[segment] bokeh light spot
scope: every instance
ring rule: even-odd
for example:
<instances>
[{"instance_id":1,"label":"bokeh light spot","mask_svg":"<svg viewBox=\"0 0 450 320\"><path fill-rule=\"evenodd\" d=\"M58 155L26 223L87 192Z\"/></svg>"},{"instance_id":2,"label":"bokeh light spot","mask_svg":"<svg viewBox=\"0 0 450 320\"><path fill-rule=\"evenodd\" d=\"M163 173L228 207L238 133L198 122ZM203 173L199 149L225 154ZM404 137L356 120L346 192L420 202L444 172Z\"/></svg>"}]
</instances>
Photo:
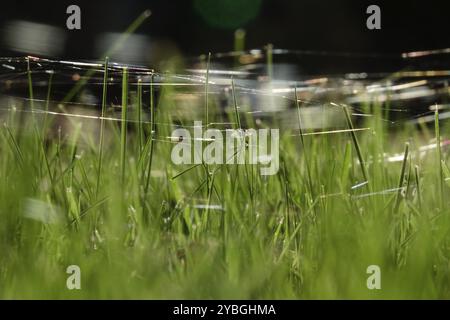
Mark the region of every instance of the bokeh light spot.
<instances>
[{"instance_id":1,"label":"bokeh light spot","mask_svg":"<svg viewBox=\"0 0 450 320\"><path fill-rule=\"evenodd\" d=\"M194 7L196 11L210 26L227 29L234 29L242 26L257 16L260 10L262 0L213 0L215 1L207 0L194 0Z\"/></svg>"}]
</instances>

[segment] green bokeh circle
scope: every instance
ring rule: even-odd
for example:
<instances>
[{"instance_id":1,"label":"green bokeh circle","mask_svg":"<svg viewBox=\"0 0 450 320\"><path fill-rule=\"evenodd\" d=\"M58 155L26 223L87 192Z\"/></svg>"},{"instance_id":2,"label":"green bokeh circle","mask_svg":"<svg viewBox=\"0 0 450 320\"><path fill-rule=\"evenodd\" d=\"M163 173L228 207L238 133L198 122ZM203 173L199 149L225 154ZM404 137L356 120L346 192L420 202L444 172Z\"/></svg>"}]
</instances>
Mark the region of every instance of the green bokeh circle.
<instances>
[{"instance_id":1,"label":"green bokeh circle","mask_svg":"<svg viewBox=\"0 0 450 320\"><path fill-rule=\"evenodd\" d=\"M196 11L210 26L227 29L234 29L242 26L257 16L260 10L262 0L194 0L194 7Z\"/></svg>"}]
</instances>

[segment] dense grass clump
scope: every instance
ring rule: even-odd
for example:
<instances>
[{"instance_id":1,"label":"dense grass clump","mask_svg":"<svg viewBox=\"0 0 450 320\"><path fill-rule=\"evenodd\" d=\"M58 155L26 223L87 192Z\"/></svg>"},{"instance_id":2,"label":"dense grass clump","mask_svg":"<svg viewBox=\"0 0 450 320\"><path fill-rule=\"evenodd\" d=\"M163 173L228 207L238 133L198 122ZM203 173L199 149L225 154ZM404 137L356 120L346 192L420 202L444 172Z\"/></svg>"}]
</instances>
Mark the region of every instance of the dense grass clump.
<instances>
[{"instance_id":1,"label":"dense grass clump","mask_svg":"<svg viewBox=\"0 0 450 320\"><path fill-rule=\"evenodd\" d=\"M387 105L371 104L363 106L374 115L364 118L363 131L356 131L350 108L339 104L330 107L341 109L346 125L342 132L314 135L302 128L301 103L293 104L298 111L298 129L282 131L280 139L280 171L274 176L260 176L258 167L253 165L211 165L177 166L170 161L172 144L156 137L170 137L174 122L183 122L172 102L175 88L160 86L158 98L154 94L153 82L129 84L126 68L123 73L121 121L69 118L62 123L61 117L43 114L28 116L13 110L3 116L0 131L0 298L234 298L239 299L296 298L450 298L450 214L447 183L450 175L447 165L448 153L435 141L444 140L447 127L436 118L436 126L419 128L403 123L392 132L380 114ZM275 120L257 121L238 107L239 90L231 80L230 100L225 113L217 112L218 107L205 89L205 106L200 105L210 129L216 123L231 123L233 127L280 127ZM82 290L67 290L66 267L77 264L81 270ZM378 265L381 271L382 290L369 290L366 285L369 265ZM106 104L107 78L105 74L101 114L108 117L110 106ZM418 150L425 143L436 143L426 152ZM402 154L400 161L390 161L389 155ZM150 114L149 121L141 121L144 112ZM100 130L87 129L93 122ZM44 107L35 102L30 108ZM70 109L69 103L59 108Z\"/></svg>"}]
</instances>

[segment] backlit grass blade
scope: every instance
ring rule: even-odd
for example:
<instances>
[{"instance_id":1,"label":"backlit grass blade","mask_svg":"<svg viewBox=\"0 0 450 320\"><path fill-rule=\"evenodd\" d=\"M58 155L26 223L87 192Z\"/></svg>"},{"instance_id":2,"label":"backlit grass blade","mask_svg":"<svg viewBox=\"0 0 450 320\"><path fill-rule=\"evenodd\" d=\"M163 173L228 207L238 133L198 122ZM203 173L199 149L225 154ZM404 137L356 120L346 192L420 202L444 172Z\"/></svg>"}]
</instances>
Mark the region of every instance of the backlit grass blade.
<instances>
[{"instance_id":1,"label":"backlit grass blade","mask_svg":"<svg viewBox=\"0 0 450 320\"><path fill-rule=\"evenodd\" d=\"M436 108L435 113L435 136L436 140L437 164L437 168L439 168L439 196L441 208L443 207L444 199L444 179L442 167L442 163L441 142L440 128L439 119L439 113L438 108Z\"/></svg>"},{"instance_id":2,"label":"backlit grass blade","mask_svg":"<svg viewBox=\"0 0 450 320\"><path fill-rule=\"evenodd\" d=\"M104 64L103 86L102 97L102 106L100 126L100 137L98 155L98 167L96 187L96 196L98 196L100 184L101 175L103 159L104 132L105 123L106 107L107 94L108 84L108 72L109 58L106 56Z\"/></svg>"},{"instance_id":3,"label":"backlit grass blade","mask_svg":"<svg viewBox=\"0 0 450 320\"><path fill-rule=\"evenodd\" d=\"M153 86L154 76L152 73L151 77L150 86L150 130L149 137L147 143L150 147L148 163L147 174L145 183L144 196L146 196L147 195L150 182L153 158L154 146L154 136L156 132L155 110L154 99L154 88Z\"/></svg>"},{"instance_id":4,"label":"backlit grass blade","mask_svg":"<svg viewBox=\"0 0 450 320\"><path fill-rule=\"evenodd\" d=\"M398 190L396 199L394 207L394 213L397 213L399 208L402 196L402 192L404 189L404 183L405 179L406 167L408 162L409 148L409 143L406 143L405 146L404 156L403 159L401 171L398 184Z\"/></svg>"},{"instance_id":5,"label":"backlit grass blade","mask_svg":"<svg viewBox=\"0 0 450 320\"><path fill-rule=\"evenodd\" d=\"M127 141L127 121L128 99L128 69L123 67L122 86L122 104L121 109L122 107L121 124L121 138L120 145L121 149L120 154L120 168L122 185L124 184L125 178L126 155Z\"/></svg>"},{"instance_id":6,"label":"backlit grass blade","mask_svg":"<svg viewBox=\"0 0 450 320\"><path fill-rule=\"evenodd\" d=\"M349 111L348 112L348 107L344 105L342 105L347 123L348 127L352 130L350 131L353 143L357 154L364 180L368 182L369 182L367 171L365 163L359 143L358 139L354 130L354 128ZM370 187L370 182L369 185Z\"/></svg>"},{"instance_id":7,"label":"backlit grass blade","mask_svg":"<svg viewBox=\"0 0 450 320\"><path fill-rule=\"evenodd\" d=\"M234 80L235 79L231 78L231 82L233 101L235 115L235 119L237 124L237 128L242 129L240 118L238 110L236 95L235 88Z\"/></svg>"},{"instance_id":8,"label":"backlit grass blade","mask_svg":"<svg viewBox=\"0 0 450 320\"><path fill-rule=\"evenodd\" d=\"M34 111L34 96L32 80L32 76L30 64L30 57L27 57L27 73L28 87L28 91L29 95L30 105L32 112ZM34 118L34 114L33 112L33 116Z\"/></svg>"},{"instance_id":9,"label":"backlit grass blade","mask_svg":"<svg viewBox=\"0 0 450 320\"><path fill-rule=\"evenodd\" d=\"M301 118L300 107L297 94L297 90L298 89L294 88L294 98L296 106L297 112L297 116L299 132L302 149L305 160L307 175L309 190L310 193L312 198L314 199L315 192L314 192L312 180L311 170L305 144Z\"/></svg>"},{"instance_id":10,"label":"backlit grass blade","mask_svg":"<svg viewBox=\"0 0 450 320\"><path fill-rule=\"evenodd\" d=\"M138 147L139 153L142 152L143 143L143 139L142 112L142 79L138 78L137 95L137 107L138 135Z\"/></svg>"}]
</instances>

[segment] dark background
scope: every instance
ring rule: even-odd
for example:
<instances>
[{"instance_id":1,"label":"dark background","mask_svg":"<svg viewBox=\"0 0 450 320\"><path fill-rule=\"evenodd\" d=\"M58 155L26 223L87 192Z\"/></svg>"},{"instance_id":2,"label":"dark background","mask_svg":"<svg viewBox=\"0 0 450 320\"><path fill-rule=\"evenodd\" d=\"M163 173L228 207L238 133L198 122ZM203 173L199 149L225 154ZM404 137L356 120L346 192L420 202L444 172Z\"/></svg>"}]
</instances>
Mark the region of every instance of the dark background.
<instances>
[{"instance_id":1,"label":"dark background","mask_svg":"<svg viewBox=\"0 0 450 320\"><path fill-rule=\"evenodd\" d=\"M339 52L345 51L370 53L375 52L388 53L427 49L450 47L450 14L448 1L398 0L385 1L313 0L140 0L115 1L95 0L30 1L16 0L2 2L0 13L0 25L8 21L17 19L49 24L63 28L68 36L62 52L65 58L84 59L93 59L97 58L94 48L97 34L108 31L121 32L141 13L146 9L150 9L153 15L136 31L158 41L168 41L183 54L194 55L209 52L221 52L233 50L233 32L240 27L247 31L246 48L261 47L270 42L277 48L320 50ZM70 31L65 28L67 16L66 9L69 4L78 4L82 11L82 29ZM369 4L378 4L381 8L382 30L367 30L366 25L366 9ZM0 45L0 55L12 55L8 49ZM247 14L250 10L253 14Z\"/></svg>"}]
</instances>

